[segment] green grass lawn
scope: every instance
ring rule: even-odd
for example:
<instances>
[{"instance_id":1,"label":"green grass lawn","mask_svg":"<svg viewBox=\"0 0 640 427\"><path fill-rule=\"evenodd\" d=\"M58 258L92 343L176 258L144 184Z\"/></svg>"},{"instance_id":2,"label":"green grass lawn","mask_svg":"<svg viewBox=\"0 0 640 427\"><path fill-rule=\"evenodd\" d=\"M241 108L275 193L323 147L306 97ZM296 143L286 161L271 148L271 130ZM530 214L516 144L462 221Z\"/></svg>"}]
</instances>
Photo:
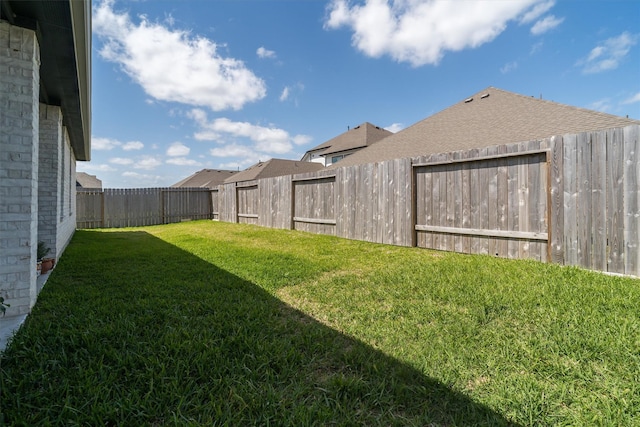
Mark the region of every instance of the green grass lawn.
<instances>
[{"instance_id":1,"label":"green grass lawn","mask_svg":"<svg viewBox=\"0 0 640 427\"><path fill-rule=\"evenodd\" d=\"M335 425L600 425L607 426L640 425L640 281L545 264L378 245L304 233L206 221L110 231L78 231L51 276L29 318L0 359L0 424L15 425Z\"/></svg>"}]
</instances>

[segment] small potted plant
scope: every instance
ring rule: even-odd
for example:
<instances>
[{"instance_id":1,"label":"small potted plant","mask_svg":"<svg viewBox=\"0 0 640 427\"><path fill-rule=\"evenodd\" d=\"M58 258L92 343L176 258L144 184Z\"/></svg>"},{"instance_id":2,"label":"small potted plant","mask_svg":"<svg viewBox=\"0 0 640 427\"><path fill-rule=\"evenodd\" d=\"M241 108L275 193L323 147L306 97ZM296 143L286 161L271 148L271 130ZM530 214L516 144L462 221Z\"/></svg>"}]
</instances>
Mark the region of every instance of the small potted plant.
<instances>
[{"instance_id":1,"label":"small potted plant","mask_svg":"<svg viewBox=\"0 0 640 427\"><path fill-rule=\"evenodd\" d=\"M3 318L6 313L6 309L10 307L10 304L5 303L5 299L1 294L4 291L0 289L0 313L1 311Z\"/></svg>"},{"instance_id":2,"label":"small potted plant","mask_svg":"<svg viewBox=\"0 0 640 427\"><path fill-rule=\"evenodd\" d=\"M45 258L50 251L44 242L40 241L37 248L37 259L40 264L40 274L44 274L53 268L54 262L54 258Z\"/></svg>"}]
</instances>

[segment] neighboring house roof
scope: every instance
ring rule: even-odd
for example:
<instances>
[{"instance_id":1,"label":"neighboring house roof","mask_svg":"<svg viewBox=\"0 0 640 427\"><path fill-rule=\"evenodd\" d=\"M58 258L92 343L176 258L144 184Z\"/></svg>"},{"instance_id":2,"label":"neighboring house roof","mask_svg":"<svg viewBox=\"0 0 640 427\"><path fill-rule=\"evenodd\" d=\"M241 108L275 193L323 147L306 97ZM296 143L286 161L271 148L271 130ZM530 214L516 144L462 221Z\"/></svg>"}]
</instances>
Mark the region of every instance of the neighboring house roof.
<instances>
[{"instance_id":1,"label":"neighboring house roof","mask_svg":"<svg viewBox=\"0 0 640 427\"><path fill-rule=\"evenodd\" d=\"M265 162L259 162L240 172L226 179L224 183L229 183L254 180L264 178L303 173L314 172L324 168L321 164L317 163L280 159L272 159Z\"/></svg>"},{"instance_id":2,"label":"neighboring house roof","mask_svg":"<svg viewBox=\"0 0 640 427\"><path fill-rule=\"evenodd\" d=\"M314 152L324 156L340 152L368 146L394 133L367 122L364 123L337 136L307 151L307 153Z\"/></svg>"},{"instance_id":3,"label":"neighboring house roof","mask_svg":"<svg viewBox=\"0 0 640 427\"><path fill-rule=\"evenodd\" d=\"M40 45L40 102L51 105L61 106L64 124L67 128L76 160L86 161L90 160L91 137L91 2L74 0L44 1L0 0L0 17L13 25L30 29L35 31Z\"/></svg>"},{"instance_id":4,"label":"neighboring house roof","mask_svg":"<svg viewBox=\"0 0 640 427\"><path fill-rule=\"evenodd\" d=\"M640 124L640 121L526 96L490 87L372 145L349 156L329 168L376 162L400 158L415 157L437 153L442 153L540 139L555 135L570 134L625 126L632 124Z\"/></svg>"},{"instance_id":5,"label":"neighboring house roof","mask_svg":"<svg viewBox=\"0 0 640 427\"><path fill-rule=\"evenodd\" d=\"M90 175L86 173L82 172L76 172L76 186L81 188L88 189L102 189L102 181L94 175Z\"/></svg>"},{"instance_id":6,"label":"neighboring house roof","mask_svg":"<svg viewBox=\"0 0 640 427\"><path fill-rule=\"evenodd\" d=\"M237 171L227 170L203 169L172 185L171 187L191 187L214 188L224 183L225 180L235 174L240 173Z\"/></svg>"}]
</instances>

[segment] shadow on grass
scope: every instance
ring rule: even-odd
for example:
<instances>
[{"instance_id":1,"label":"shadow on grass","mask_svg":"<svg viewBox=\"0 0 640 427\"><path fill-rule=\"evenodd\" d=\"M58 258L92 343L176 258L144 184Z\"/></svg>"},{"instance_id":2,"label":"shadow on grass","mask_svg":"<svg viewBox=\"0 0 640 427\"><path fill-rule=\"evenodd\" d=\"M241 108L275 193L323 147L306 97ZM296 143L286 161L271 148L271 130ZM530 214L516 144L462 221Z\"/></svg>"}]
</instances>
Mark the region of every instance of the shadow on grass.
<instances>
[{"instance_id":1,"label":"shadow on grass","mask_svg":"<svg viewBox=\"0 0 640 427\"><path fill-rule=\"evenodd\" d=\"M499 414L369 346L329 328L272 296L260 287L231 274L179 248L143 232L78 232L46 286L31 316L12 341L0 363L0 423L15 424L148 425L183 424L282 425L512 425Z\"/></svg>"}]
</instances>

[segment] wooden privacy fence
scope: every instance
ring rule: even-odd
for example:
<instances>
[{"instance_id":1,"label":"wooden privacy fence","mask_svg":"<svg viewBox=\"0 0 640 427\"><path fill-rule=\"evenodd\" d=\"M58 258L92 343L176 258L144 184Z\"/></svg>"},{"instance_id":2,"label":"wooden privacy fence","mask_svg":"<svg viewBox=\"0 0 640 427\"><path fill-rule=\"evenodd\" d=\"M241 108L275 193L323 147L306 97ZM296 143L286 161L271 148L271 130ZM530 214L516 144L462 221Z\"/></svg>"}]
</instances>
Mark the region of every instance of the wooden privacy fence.
<instances>
[{"instance_id":1,"label":"wooden privacy fence","mask_svg":"<svg viewBox=\"0 0 640 427\"><path fill-rule=\"evenodd\" d=\"M632 125L624 128L552 137L540 140L456 152L352 166L292 176L285 176L221 185L212 190L197 188L187 189L175 188L90 191L77 193L78 228L139 226L206 218L284 229L293 229L379 243L524 259L533 259L603 271L640 276L640 247L638 243L640 226L640 126Z\"/></svg>"},{"instance_id":2,"label":"wooden privacy fence","mask_svg":"<svg viewBox=\"0 0 640 427\"><path fill-rule=\"evenodd\" d=\"M212 194L213 218L228 222L248 223L275 228L301 230L372 242L523 259L533 259L623 274L640 276L640 249L638 244L640 224L640 160L639 125L624 128L552 137L545 139L429 156L345 167L334 170L221 185Z\"/></svg>"},{"instance_id":3,"label":"wooden privacy fence","mask_svg":"<svg viewBox=\"0 0 640 427\"><path fill-rule=\"evenodd\" d=\"M208 188L144 188L140 189L105 189L101 191L77 191L77 228L113 228L165 224L196 219L210 219L213 208L211 192Z\"/></svg>"}]
</instances>

